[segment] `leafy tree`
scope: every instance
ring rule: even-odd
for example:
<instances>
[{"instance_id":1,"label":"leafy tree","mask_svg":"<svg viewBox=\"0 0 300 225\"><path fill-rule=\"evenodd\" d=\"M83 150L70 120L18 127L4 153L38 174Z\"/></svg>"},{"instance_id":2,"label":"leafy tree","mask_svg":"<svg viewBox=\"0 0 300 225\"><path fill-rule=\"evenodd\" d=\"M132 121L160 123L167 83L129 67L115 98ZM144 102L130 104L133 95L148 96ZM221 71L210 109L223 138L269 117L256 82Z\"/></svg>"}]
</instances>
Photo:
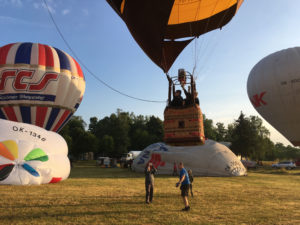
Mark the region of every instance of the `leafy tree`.
<instances>
[{"instance_id":1,"label":"leafy tree","mask_svg":"<svg viewBox=\"0 0 300 225\"><path fill-rule=\"evenodd\" d=\"M227 130L226 129L223 123L218 122L217 124L216 122L216 130L215 128L216 134L216 141L226 141Z\"/></svg>"},{"instance_id":2,"label":"leafy tree","mask_svg":"<svg viewBox=\"0 0 300 225\"><path fill-rule=\"evenodd\" d=\"M98 120L97 117L92 117L90 118L89 129L88 129L92 134L96 135L97 127Z\"/></svg>"},{"instance_id":3,"label":"leafy tree","mask_svg":"<svg viewBox=\"0 0 300 225\"><path fill-rule=\"evenodd\" d=\"M113 137L108 135L104 135L100 141L99 146L99 151L98 153L103 156L110 156L110 157L114 156L114 141Z\"/></svg>"},{"instance_id":4,"label":"leafy tree","mask_svg":"<svg viewBox=\"0 0 300 225\"><path fill-rule=\"evenodd\" d=\"M147 146L152 143L161 142L163 141L164 132L163 127L163 122L160 118L152 116L149 118L147 118L146 125L146 129L149 134L151 138L150 142Z\"/></svg>"},{"instance_id":5,"label":"leafy tree","mask_svg":"<svg viewBox=\"0 0 300 225\"><path fill-rule=\"evenodd\" d=\"M73 116L67 124L62 130L60 133L65 139L69 147L69 153L74 156L78 158L80 154L87 152L97 152L98 142L95 136L90 132L85 131L86 124L80 116Z\"/></svg>"},{"instance_id":6,"label":"leafy tree","mask_svg":"<svg viewBox=\"0 0 300 225\"><path fill-rule=\"evenodd\" d=\"M241 155L243 157L249 157L255 160L262 160L267 156L272 158L272 151L274 148L274 143L269 139L270 133L262 124L262 120L257 116L253 116L247 117L241 112L239 117L228 129L228 133L231 139L232 145L231 147L234 153Z\"/></svg>"},{"instance_id":7,"label":"leafy tree","mask_svg":"<svg viewBox=\"0 0 300 225\"><path fill-rule=\"evenodd\" d=\"M238 119L234 122L233 127L231 139L232 145L231 147L234 153L243 157L247 157L253 145L253 133L251 129L250 121L246 118L245 119L245 115L241 112L241 113Z\"/></svg>"},{"instance_id":8,"label":"leafy tree","mask_svg":"<svg viewBox=\"0 0 300 225\"><path fill-rule=\"evenodd\" d=\"M131 138L131 149L134 150L140 150L144 149L144 148L152 143L152 138L149 134L147 130L140 129L135 129Z\"/></svg>"},{"instance_id":9,"label":"leafy tree","mask_svg":"<svg viewBox=\"0 0 300 225\"><path fill-rule=\"evenodd\" d=\"M90 117L90 123L86 131L86 124L80 116L73 116L64 128L59 132L65 139L69 147L70 154L79 157L82 153L89 152L94 152L103 155L113 157L119 157L121 154L133 149L143 149L147 146L153 143L163 141L163 122L158 117L152 116L134 115L134 113L123 112L119 108L117 112L110 115L99 120L95 117ZM270 132L264 127L261 119L256 116L251 116L247 117L241 112L239 118L225 128L224 124L217 122L215 127L212 120L207 118L203 114L205 134L207 138L219 141L228 141L232 142L231 148L233 152L244 157L249 157L256 160L265 160L285 159L294 160L300 158L300 149L278 143L275 145L270 139Z\"/></svg>"},{"instance_id":10,"label":"leafy tree","mask_svg":"<svg viewBox=\"0 0 300 225\"><path fill-rule=\"evenodd\" d=\"M217 137L216 131L213 125L213 120L209 119L206 118L205 114L203 114L203 121L204 129L205 137L209 139L216 140L216 135Z\"/></svg>"}]
</instances>

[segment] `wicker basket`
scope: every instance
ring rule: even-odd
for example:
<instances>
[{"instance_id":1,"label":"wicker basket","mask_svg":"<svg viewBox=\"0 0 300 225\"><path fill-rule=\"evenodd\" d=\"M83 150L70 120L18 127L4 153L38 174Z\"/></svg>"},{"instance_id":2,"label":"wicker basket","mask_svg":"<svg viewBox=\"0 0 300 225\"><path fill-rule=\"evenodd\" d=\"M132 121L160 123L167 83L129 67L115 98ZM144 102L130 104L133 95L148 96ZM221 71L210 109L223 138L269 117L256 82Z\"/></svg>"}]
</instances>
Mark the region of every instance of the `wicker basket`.
<instances>
[{"instance_id":1,"label":"wicker basket","mask_svg":"<svg viewBox=\"0 0 300 225\"><path fill-rule=\"evenodd\" d=\"M178 108L166 107L164 114L164 140L167 144L175 146L182 146L201 145L205 143L205 140L203 124L203 116L200 107L197 105L193 105L191 106L182 108Z\"/></svg>"}]
</instances>

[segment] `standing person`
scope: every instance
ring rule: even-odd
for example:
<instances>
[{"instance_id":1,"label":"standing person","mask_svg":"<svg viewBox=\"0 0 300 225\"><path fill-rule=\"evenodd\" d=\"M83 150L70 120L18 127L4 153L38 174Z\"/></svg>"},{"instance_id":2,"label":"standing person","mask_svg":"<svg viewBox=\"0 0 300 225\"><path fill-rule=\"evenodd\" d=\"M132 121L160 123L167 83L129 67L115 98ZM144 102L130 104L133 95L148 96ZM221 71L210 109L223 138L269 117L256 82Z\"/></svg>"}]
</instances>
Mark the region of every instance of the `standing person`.
<instances>
[{"instance_id":1,"label":"standing person","mask_svg":"<svg viewBox=\"0 0 300 225\"><path fill-rule=\"evenodd\" d=\"M182 209L182 211L189 211L190 209L189 203L188 200L188 195L190 183L189 177L187 171L186 171L182 162L179 163L180 175L179 182L176 183L176 187L178 187L180 185L181 192L181 196L182 196L185 207L185 208Z\"/></svg>"},{"instance_id":2,"label":"standing person","mask_svg":"<svg viewBox=\"0 0 300 225\"><path fill-rule=\"evenodd\" d=\"M171 175L176 176L177 176L177 166L176 162L174 162L173 170L173 174Z\"/></svg>"},{"instance_id":3,"label":"standing person","mask_svg":"<svg viewBox=\"0 0 300 225\"><path fill-rule=\"evenodd\" d=\"M192 187L193 179L192 170L190 169L189 168L188 172L190 183L190 188L189 186L190 189L191 195L193 198L193 194Z\"/></svg>"},{"instance_id":4,"label":"standing person","mask_svg":"<svg viewBox=\"0 0 300 225\"><path fill-rule=\"evenodd\" d=\"M145 174L145 180L146 198L146 202L147 204L152 203L153 196L154 182L154 175L157 171L156 169L151 162L149 162L146 167L144 172Z\"/></svg>"}]
</instances>

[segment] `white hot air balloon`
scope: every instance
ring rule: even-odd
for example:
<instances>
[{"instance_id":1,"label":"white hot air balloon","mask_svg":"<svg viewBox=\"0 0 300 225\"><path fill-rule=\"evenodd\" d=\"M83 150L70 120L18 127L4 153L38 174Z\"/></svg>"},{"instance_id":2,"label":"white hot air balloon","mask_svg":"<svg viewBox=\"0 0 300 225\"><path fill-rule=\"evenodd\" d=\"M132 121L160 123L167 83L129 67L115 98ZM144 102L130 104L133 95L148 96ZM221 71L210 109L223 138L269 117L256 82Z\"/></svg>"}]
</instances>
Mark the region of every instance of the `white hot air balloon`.
<instances>
[{"instance_id":1,"label":"white hot air balloon","mask_svg":"<svg viewBox=\"0 0 300 225\"><path fill-rule=\"evenodd\" d=\"M68 153L68 148L64 139L58 134L54 132L46 130L37 126L29 124L10 121L0 119L0 184L21 185L25 185L55 183L68 178L70 171L70 162L67 155Z\"/></svg>"},{"instance_id":2,"label":"white hot air balloon","mask_svg":"<svg viewBox=\"0 0 300 225\"><path fill-rule=\"evenodd\" d=\"M247 174L247 171L241 162L231 150L224 145L212 140L206 140L205 144L198 146L172 146L162 143L155 143L145 148L133 162L132 169L137 172L144 172L144 169L148 162L151 162L158 170L158 174L172 174L174 162L178 163L182 161L187 169L192 169L194 175L199 176L217 176L221 177L230 176L243 176Z\"/></svg>"},{"instance_id":3,"label":"white hot air balloon","mask_svg":"<svg viewBox=\"0 0 300 225\"><path fill-rule=\"evenodd\" d=\"M263 118L267 121L290 141L293 145L298 146L300 145L300 70L300 46L279 51L269 55L261 60L254 66L249 75L247 85L248 96L253 106Z\"/></svg>"}]
</instances>

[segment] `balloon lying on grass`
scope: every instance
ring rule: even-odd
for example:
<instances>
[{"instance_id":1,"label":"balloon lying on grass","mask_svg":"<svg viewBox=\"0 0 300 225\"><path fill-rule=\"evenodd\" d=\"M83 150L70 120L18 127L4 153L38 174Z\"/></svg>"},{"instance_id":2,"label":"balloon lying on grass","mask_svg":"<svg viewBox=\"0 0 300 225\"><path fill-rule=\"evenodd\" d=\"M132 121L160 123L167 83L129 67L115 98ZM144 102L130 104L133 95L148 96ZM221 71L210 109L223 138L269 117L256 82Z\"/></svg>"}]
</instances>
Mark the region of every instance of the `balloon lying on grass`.
<instances>
[{"instance_id":1,"label":"balloon lying on grass","mask_svg":"<svg viewBox=\"0 0 300 225\"><path fill-rule=\"evenodd\" d=\"M133 37L139 45L153 62L159 66L164 72L168 71L178 56L189 43L199 36L208 32L224 26L233 18L244 0L195 0L191 1L173 0L153 0L149 1L133 0L106 0L126 24Z\"/></svg>"},{"instance_id":2,"label":"balloon lying on grass","mask_svg":"<svg viewBox=\"0 0 300 225\"><path fill-rule=\"evenodd\" d=\"M259 114L267 121L290 141L293 145L300 146L300 65L300 46L279 51L269 55L261 60L254 66L249 75L247 85L248 96L252 104Z\"/></svg>"},{"instance_id":3,"label":"balloon lying on grass","mask_svg":"<svg viewBox=\"0 0 300 225\"><path fill-rule=\"evenodd\" d=\"M85 80L81 69L78 63L68 54L56 48L46 45L35 43L12 43L4 46L0 48L0 118L15 121L32 124L57 132L63 127L77 109L82 100L85 89Z\"/></svg>"},{"instance_id":4,"label":"balloon lying on grass","mask_svg":"<svg viewBox=\"0 0 300 225\"><path fill-rule=\"evenodd\" d=\"M149 146L143 150L133 162L132 168L137 172L143 172L148 162L151 162L157 168L159 174L172 174L173 170L174 162L176 163L183 162L186 169L192 169L194 175L201 176L242 176L247 174L247 171L241 162L231 150L224 145L212 140L206 140L205 144L201 146L170 146L163 143L156 143Z\"/></svg>"},{"instance_id":5,"label":"balloon lying on grass","mask_svg":"<svg viewBox=\"0 0 300 225\"><path fill-rule=\"evenodd\" d=\"M70 163L67 156L68 148L64 139L58 134L33 125L5 120L0 119L0 184L22 185L35 184L55 183L65 179L69 176L70 170Z\"/></svg>"}]
</instances>

